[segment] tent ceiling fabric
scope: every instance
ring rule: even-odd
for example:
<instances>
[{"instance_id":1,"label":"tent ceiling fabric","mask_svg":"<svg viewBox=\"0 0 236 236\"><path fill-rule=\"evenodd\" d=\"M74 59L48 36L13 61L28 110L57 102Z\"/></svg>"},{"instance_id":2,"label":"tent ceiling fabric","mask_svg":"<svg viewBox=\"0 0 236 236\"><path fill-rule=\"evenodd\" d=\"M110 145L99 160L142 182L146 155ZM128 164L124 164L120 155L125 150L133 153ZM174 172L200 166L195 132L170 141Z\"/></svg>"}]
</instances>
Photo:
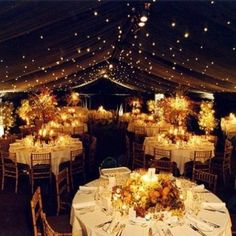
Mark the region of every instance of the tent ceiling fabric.
<instances>
[{"instance_id":1,"label":"tent ceiling fabric","mask_svg":"<svg viewBox=\"0 0 236 236\"><path fill-rule=\"evenodd\" d=\"M213 92L236 92L236 72L235 68L236 42L236 2L224 1L219 2L209 1L162 1L152 2L148 8L149 18L145 26L140 29L138 22L141 13L145 8L145 3L141 1L134 2L114 1L32 1L0 2L0 62L1 82L0 91L28 91L36 89L43 85L47 86L53 89L68 89L82 86L100 78L107 78L119 84L142 91L161 92L173 91L176 87L181 86L190 90Z\"/></svg>"}]
</instances>

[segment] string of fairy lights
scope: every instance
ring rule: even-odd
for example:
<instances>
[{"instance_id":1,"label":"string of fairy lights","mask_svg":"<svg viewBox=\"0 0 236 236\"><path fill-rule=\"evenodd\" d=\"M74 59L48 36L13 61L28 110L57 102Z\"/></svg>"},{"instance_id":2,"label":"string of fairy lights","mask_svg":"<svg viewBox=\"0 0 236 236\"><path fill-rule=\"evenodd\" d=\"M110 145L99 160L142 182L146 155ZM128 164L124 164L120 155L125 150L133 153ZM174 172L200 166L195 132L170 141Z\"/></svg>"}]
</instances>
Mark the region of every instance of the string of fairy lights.
<instances>
[{"instance_id":1,"label":"string of fairy lights","mask_svg":"<svg viewBox=\"0 0 236 236\"><path fill-rule=\"evenodd\" d=\"M98 1L97 6L84 10L91 21L89 27L81 26L83 30L72 28L71 32L54 45L46 42L57 37L56 32L52 36L49 31L44 30L30 33L21 38L26 45L27 37L37 36L37 47L44 49L39 55L33 53L38 51L34 48L32 55L23 47L18 51L17 58L18 66L14 70L14 65L6 55L0 53L0 69L3 73L0 82L2 91L30 91L45 85L53 89L66 90L72 87L82 86L102 77L142 90L155 93L163 91L167 92L172 90L181 84L191 89L214 92L227 92L236 90L235 75L232 69L235 59L235 32L231 30L235 23L231 15L222 12L220 22L211 20L212 15L219 13L218 6L222 7L223 3L218 3L214 1L210 1L200 4L187 14L204 7L210 9L209 21L204 12L202 12L203 20L198 20L195 25L191 25L184 16L176 14L171 17L155 14L168 5L173 6L168 3L152 1L148 3L140 2L122 2L112 3ZM220 27L225 31L225 37L230 43L226 45L215 28ZM187 3L178 3L177 11L184 5L185 9L190 9ZM226 55L221 55L222 51L219 46L225 49ZM104 26L104 30L95 28L97 26ZM228 57L225 61L219 58L223 56ZM118 12L117 7L124 10ZM86 18L79 21L85 23ZM198 41L197 35L202 39ZM212 37L216 40L211 42ZM205 56L210 52L213 54ZM217 46L216 51L212 50ZM234 8L232 4L232 13Z\"/></svg>"}]
</instances>

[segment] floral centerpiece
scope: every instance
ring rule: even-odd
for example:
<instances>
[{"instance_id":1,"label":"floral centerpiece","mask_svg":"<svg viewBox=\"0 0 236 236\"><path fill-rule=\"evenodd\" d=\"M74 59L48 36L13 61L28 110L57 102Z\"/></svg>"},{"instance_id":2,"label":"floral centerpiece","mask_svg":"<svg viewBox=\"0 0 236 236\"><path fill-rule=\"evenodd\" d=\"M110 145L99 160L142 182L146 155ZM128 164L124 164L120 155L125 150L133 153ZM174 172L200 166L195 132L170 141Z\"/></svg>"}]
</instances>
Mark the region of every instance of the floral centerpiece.
<instances>
[{"instance_id":1,"label":"floral centerpiece","mask_svg":"<svg viewBox=\"0 0 236 236\"><path fill-rule=\"evenodd\" d=\"M198 116L198 122L200 129L204 130L206 134L206 135L213 131L217 124L217 122L215 118L215 112L213 108L213 103L211 102L202 102L200 106L200 112Z\"/></svg>"},{"instance_id":2,"label":"floral centerpiece","mask_svg":"<svg viewBox=\"0 0 236 236\"><path fill-rule=\"evenodd\" d=\"M130 174L130 178L126 182L125 186L117 186L113 187L112 197L112 201L114 208L120 210L127 209L133 207L136 212L137 216L143 217L147 214L149 210L160 211L164 211L183 212L185 206L179 196L179 191L176 185L175 180L172 176L165 174L161 174L157 175L150 168L148 172L144 171L134 172Z\"/></svg>"},{"instance_id":3,"label":"floral centerpiece","mask_svg":"<svg viewBox=\"0 0 236 236\"><path fill-rule=\"evenodd\" d=\"M190 115L195 115L195 113L193 110L193 104L188 97L181 95L178 94L174 97L170 97L162 99L158 102L158 106L162 108L163 108L164 113L163 111L164 120L169 123L170 123L175 126L186 126L186 124L187 120Z\"/></svg>"}]
</instances>

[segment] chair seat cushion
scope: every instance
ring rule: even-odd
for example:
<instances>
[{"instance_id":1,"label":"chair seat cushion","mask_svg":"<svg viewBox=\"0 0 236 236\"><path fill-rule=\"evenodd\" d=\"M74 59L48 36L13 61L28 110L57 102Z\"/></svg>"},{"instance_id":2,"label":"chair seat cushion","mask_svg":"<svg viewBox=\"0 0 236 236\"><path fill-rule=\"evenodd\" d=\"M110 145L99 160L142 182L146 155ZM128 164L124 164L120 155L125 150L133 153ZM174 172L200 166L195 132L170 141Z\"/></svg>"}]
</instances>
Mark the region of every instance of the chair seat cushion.
<instances>
[{"instance_id":1,"label":"chair seat cushion","mask_svg":"<svg viewBox=\"0 0 236 236\"><path fill-rule=\"evenodd\" d=\"M70 224L70 220L69 215L61 215L59 216L47 216L47 220L49 224L52 228L55 231L59 233L70 233L72 232L72 228Z\"/></svg>"}]
</instances>

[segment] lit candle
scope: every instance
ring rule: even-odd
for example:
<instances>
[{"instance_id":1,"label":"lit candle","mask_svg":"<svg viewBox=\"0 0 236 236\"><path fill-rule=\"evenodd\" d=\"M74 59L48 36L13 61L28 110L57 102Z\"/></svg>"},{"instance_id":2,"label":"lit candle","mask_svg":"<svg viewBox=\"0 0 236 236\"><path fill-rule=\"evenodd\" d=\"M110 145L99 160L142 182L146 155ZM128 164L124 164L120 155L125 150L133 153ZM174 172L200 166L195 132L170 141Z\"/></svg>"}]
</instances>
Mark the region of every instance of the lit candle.
<instances>
[{"instance_id":1,"label":"lit candle","mask_svg":"<svg viewBox=\"0 0 236 236\"><path fill-rule=\"evenodd\" d=\"M52 136L53 136L54 132L53 130L50 130L49 135Z\"/></svg>"},{"instance_id":2,"label":"lit candle","mask_svg":"<svg viewBox=\"0 0 236 236\"><path fill-rule=\"evenodd\" d=\"M174 135L177 135L177 129L175 127L174 131Z\"/></svg>"},{"instance_id":3,"label":"lit candle","mask_svg":"<svg viewBox=\"0 0 236 236\"><path fill-rule=\"evenodd\" d=\"M46 137L47 131L46 129L43 129L42 134L43 137Z\"/></svg>"}]
</instances>

